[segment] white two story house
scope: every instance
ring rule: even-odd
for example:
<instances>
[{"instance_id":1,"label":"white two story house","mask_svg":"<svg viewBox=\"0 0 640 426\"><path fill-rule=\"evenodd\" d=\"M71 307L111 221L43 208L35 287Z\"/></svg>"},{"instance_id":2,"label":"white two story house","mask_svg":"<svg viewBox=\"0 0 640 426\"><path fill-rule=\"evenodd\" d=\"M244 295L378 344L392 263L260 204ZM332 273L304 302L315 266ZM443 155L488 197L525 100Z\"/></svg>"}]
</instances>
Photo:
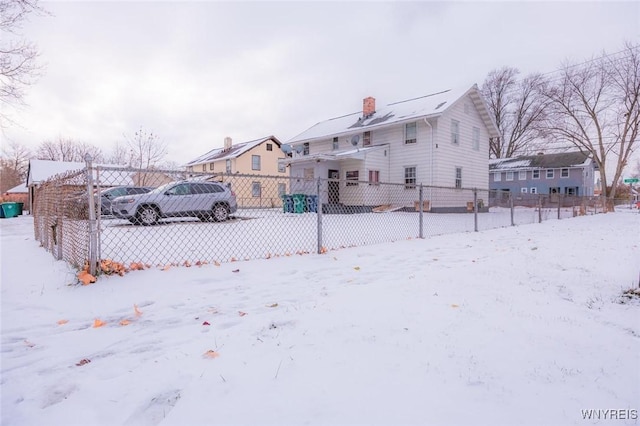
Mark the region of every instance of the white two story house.
<instances>
[{"instance_id":1,"label":"white two story house","mask_svg":"<svg viewBox=\"0 0 640 426\"><path fill-rule=\"evenodd\" d=\"M290 169L293 192L313 193L314 188L309 185L315 178L339 179L339 182L328 182L329 187L320 194L320 203L365 206L379 205L383 199L387 204L411 206L418 199L417 188L420 184L430 187L445 187L460 190L460 200L450 196L430 199L430 211L443 211L465 206L470 196L462 190L467 188L489 189L489 138L498 137L498 131L477 85L460 90L448 90L379 107L373 97L364 98L362 111L322 121L288 141L292 155L283 161ZM387 185L376 185L380 182L400 184L400 188Z\"/></svg>"}]
</instances>

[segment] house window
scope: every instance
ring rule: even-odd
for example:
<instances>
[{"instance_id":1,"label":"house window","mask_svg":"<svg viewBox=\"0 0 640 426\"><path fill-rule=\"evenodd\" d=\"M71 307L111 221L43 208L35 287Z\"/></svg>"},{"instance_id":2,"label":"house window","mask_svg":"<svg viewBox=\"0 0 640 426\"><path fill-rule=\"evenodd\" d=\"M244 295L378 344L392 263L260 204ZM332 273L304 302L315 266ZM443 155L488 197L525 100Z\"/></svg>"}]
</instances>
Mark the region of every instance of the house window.
<instances>
[{"instance_id":1,"label":"house window","mask_svg":"<svg viewBox=\"0 0 640 426\"><path fill-rule=\"evenodd\" d=\"M519 171L518 174L518 179L521 180L526 180L527 176L527 172L525 171Z\"/></svg>"},{"instance_id":2,"label":"house window","mask_svg":"<svg viewBox=\"0 0 640 426\"><path fill-rule=\"evenodd\" d=\"M339 148L339 144L338 137L334 137L332 143L332 149L334 150L338 150Z\"/></svg>"},{"instance_id":3,"label":"house window","mask_svg":"<svg viewBox=\"0 0 640 426\"><path fill-rule=\"evenodd\" d=\"M493 174L494 178L494 182L498 182L501 181L501 174L502 176L501 172L494 172Z\"/></svg>"},{"instance_id":4,"label":"house window","mask_svg":"<svg viewBox=\"0 0 640 426\"><path fill-rule=\"evenodd\" d=\"M369 185L379 185L379 171L377 170L369 170Z\"/></svg>"},{"instance_id":5,"label":"house window","mask_svg":"<svg viewBox=\"0 0 640 426\"><path fill-rule=\"evenodd\" d=\"M553 179L554 177L554 170L552 169L547 169L546 172L546 178L549 179Z\"/></svg>"},{"instance_id":6,"label":"house window","mask_svg":"<svg viewBox=\"0 0 640 426\"><path fill-rule=\"evenodd\" d=\"M514 179L514 173L513 171L510 171L506 172L506 180L509 181L513 181Z\"/></svg>"},{"instance_id":7,"label":"house window","mask_svg":"<svg viewBox=\"0 0 640 426\"><path fill-rule=\"evenodd\" d=\"M193 166L188 166L187 171L189 172L193 172Z\"/></svg>"},{"instance_id":8,"label":"house window","mask_svg":"<svg viewBox=\"0 0 640 426\"><path fill-rule=\"evenodd\" d=\"M565 194L569 196L575 196L577 192L577 188L575 187L566 187L565 190Z\"/></svg>"},{"instance_id":9,"label":"house window","mask_svg":"<svg viewBox=\"0 0 640 426\"><path fill-rule=\"evenodd\" d=\"M404 170L405 189L410 189L415 188L416 182L416 168L417 167L414 166L410 167L405 167Z\"/></svg>"},{"instance_id":10,"label":"house window","mask_svg":"<svg viewBox=\"0 0 640 426\"><path fill-rule=\"evenodd\" d=\"M214 163L209 163L209 170L213 171L214 169Z\"/></svg>"},{"instance_id":11,"label":"house window","mask_svg":"<svg viewBox=\"0 0 640 426\"><path fill-rule=\"evenodd\" d=\"M286 183L278 183L278 196L281 197L286 193Z\"/></svg>"},{"instance_id":12,"label":"house window","mask_svg":"<svg viewBox=\"0 0 640 426\"><path fill-rule=\"evenodd\" d=\"M278 172L283 173L286 171L286 166L283 161L279 161L278 164ZM283 158L279 160L285 160L285 158Z\"/></svg>"},{"instance_id":13,"label":"house window","mask_svg":"<svg viewBox=\"0 0 640 426\"><path fill-rule=\"evenodd\" d=\"M569 169L567 168L562 168L561 171L561 178L568 178L569 176Z\"/></svg>"},{"instance_id":14,"label":"house window","mask_svg":"<svg viewBox=\"0 0 640 426\"><path fill-rule=\"evenodd\" d=\"M480 140L480 129L476 127L473 128L472 141L472 148L477 151L479 150Z\"/></svg>"},{"instance_id":15,"label":"house window","mask_svg":"<svg viewBox=\"0 0 640 426\"><path fill-rule=\"evenodd\" d=\"M206 170L206 164L203 164L202 167L202 171L205 172Z\"/></svg>"},{"instance_id":16,"label":"house window","mask_svg":"<svg viewBox=\"0 0 640 426\"><path fill-rule=\"evenodd\" d=\"M462 188L462 168L460 167L456 167L455 170L455 188L460 189Z\"/></svg>"},{"instance_id":17,"label":"house window","mask_svg":"<svg viewBox=\"0 0 640 426\"><path fill-rule=\"evenodd\" d=\"M226 161L226 173L230 174L231 172L231 161L232 160L228 159Z\"/></svg>"},{"instance_id":18,"label":"house window","mask_svg":"<svg viewBox=\"0 0 640 426\"><path fill-rule=\"evenodd\" d=\"M532 173L532 178L535 179L539 179L540 177L540 171L538 168L537 170L533 170Z\"/></svg>"},{"instance_id":19,"label":"house window","mask_svg":"<svg viewBox=\"0 0 640 426\"><path fill-rule=\"evenodd\" d=\"M252 196L255 197L261 197L261 183L259 182L252 182Z\"/></svg>"},{"instance_id":20,"label":"house window","mask_svg":"<svg viewBox=\"0 0 640 426\"><path fill-rule=\"evenodd\" d=\"M303 155L309 155L310 152L309 147L309 143L307 142L303 144Z\"/></svg>"},{"instance_id":21,"label":"house window","mask_svg":"<svg viewBox=\"0 0 640 426\"><path fill-rule=\"evenodd\" d=\"M304 179L307 180L313 180L314 178L314 168L305 168L303 172L304 174Z\"/></svg>"},{"instance_id":22,"label":"house window","mask_svg":"<svg viewBox=\"0 0 640 426\"><path fill-rule=\"evenodd\" d=\"M537 194L537 188L535 187L531 187L530 189L530 193L533 194Z\"/></svg>"},{"instance_id":23,"label":"house window","mask_svg":"<svg viewBox=\"0 0 640 426\"><path fill-rule=\"evenodd\" d=\"M529 190L525 187L524 187L522 188L521 189L521 193L527 193L528 191Z\"/></svg>"},{"instance_id":24,"label":"house window","mask_svg":"<svg viewBox=\"0 0 640 426\"><path fill-rule=\"evenodd\" d=\"M459 121L455 120L451 120L451 142L456 145L459 144Z\"/></svg>"},{"instance_id":25,"label":"house window","mask_svg":"<svg viewBox=\"0 0 640 426\"><path fill-rule=\"evenodd\" d=\"M266 146L266 151L273 151L273 144L269 143L267 143Z\"/></svg>"},{"instance_id":26,"label":"house window","mask_svg":"<svg viewBox=\"0 0 640 426\"><path fill-rule=\"evenodd\" d=\"M260 155L252 155L252 170L261 170L260 157Z\"/></svg>"},{"instance_id":27,"label":"house window","mask_svg":"<svg viewBox=\"0 0 640 426\"><path fill-rule=\"evenodd\" d=\"M356 186L358 185L357 180L358 182L359 178L359 171L347 171L346 174L346 180L349 181L356 181L356 182L347 182L345 186Z\"/></svg>"},{"instance_id":28,"label":"house window","mask_svg":"<svg viewBox=\"0 0 640 426\"><path fill-rule=\"evenodd\" d=\"M416 122L411 122L413 123L406 123L405 126L405 144L411 144L416 143L417 139L417 127Z\"/></svg>"},{"instance_id":29,"label":"house window","mask_svg":"<svg viewBox=\"0 0 640 426\"><path fill-rule=\"evenodd\" d=\"M371 132L369 131L367 131L363 133L363 146L370 146L371 144Z\"/></svg>"}]
</instances>

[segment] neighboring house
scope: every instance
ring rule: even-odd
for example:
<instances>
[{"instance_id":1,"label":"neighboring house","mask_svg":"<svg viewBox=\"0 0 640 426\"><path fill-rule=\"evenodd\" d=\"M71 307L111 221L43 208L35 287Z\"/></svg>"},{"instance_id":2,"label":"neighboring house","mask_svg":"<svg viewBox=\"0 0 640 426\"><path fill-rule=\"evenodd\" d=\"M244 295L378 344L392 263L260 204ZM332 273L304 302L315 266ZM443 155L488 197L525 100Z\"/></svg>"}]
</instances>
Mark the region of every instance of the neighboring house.
<instances>
[{"instance_id":1,"label":"neighboring house","mask_svg":"<svg viewBox=\"0 0 640 426\"><path fill-rule=\"evenodd\" d=\"M292 184L292 191L313 194L315 189L310 183L315 178L341 179L340 183L329 181L329 187L322 191L320 203L334 205L373 207L380 204L382 200L392 205L414 204L406 200L418 200L418 184L460 189L457 195L430 200L431 211L466 211L466 203L471 200L469 191L461 191L462 188L489 188L488 176L489 138L498 137L498 131L477 86L473 85L462 90L449 90L390 104L377 109L375 98L364 98L362 111L320 122L288 141L293 155L282 162L290 167L290 176L297 179ZM390 190L389 186L375 184L379 182L399 183L404 185L401 190ZM349 183L345 180L367 181L368 184ZM424 199L431 198L427 192Z\"/></svg>"},{"instance_id":2,"label":"neighboring house","mask_svg":"<svg viewBox=\"0 0 640 426\"><path fill-rule=\"evenodd\" d=\"M214 149L188 162L186 166L188 172L219 173L224 175L222 179L231 183L239 206L244 207L277 207L282 205L281 196L288 191L288 175L285 167L277 161L286 157L281 148L282 144L275 136L269 136L258 139L241 143L233 144L230 137L225 138L223 147ZM235 178L229 178L230 174L237 174L242 176ZM274 177L283 177L282 181L272 178Z\"/></svg>"},{"instance_id":3,"label":"neighboring house","mask_svg":"<svg viewBox=\"0 0 640 426\"><path fill-rule=\"evenodd\" d=\"M540 153L535 155L496 159L490 160L490 189L497 191L496 198L508 198L508 194L543 194L550 195L550 201L557 201L558 195L569 196L594 196L594 179L596 168L588 154L580 152L566 152L568 153L546 154Z\"/></svg>"},{"instance_id":4,"label":"neighboring house","mask_svg":"<svg viewBox=\"0 0 640 426\"><path fill-rule=\"evenodd\" d=\"M7 190L0 198L4 202L15 202L24 203L24 210L30 210L29 199L28 194L28 190L25 183L21 183L21 184Z\"/></svg>"}]
</instances>

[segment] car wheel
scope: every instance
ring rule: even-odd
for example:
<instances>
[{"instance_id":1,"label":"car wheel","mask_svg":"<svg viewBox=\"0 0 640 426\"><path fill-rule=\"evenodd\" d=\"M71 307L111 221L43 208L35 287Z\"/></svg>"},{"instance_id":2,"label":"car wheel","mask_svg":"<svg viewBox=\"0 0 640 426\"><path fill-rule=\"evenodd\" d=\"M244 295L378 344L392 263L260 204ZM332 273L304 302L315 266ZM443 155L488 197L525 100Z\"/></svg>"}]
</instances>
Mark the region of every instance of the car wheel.
<instances>
[{"instance_id":1,"label":"car wheel","mask_svg":"<svg viewBox=\"0 0 640 426\"><path fill-rule=\"evenodd\" d=\"M218 204L213 207L212 214L213 219L217 222L220 222L228 220L229 216L229 210L227 206L223 204Z\"/></svg>"},{"instance_id":2,"label":"car wheel","mask_svg":"<svg viewBox=\"0 0 640 426\"><path fill-rule=\"evenodd\" d=\"M144 206L139 209L137 215L137 219L138 223L146 226L150 225L154 225L158 220L159 215L157 210L153 207L148 206Z\"/></svg>"}]
</instances>

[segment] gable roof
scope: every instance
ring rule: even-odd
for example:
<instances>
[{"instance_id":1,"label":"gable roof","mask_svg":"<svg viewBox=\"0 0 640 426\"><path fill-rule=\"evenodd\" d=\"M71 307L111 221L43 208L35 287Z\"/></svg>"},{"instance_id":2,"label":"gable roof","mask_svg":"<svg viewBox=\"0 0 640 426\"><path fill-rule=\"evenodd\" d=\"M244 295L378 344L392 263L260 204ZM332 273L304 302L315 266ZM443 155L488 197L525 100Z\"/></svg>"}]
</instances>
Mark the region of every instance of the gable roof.
<instances>
[{"instance_id":1,"label":"gable roof","mask_svg":"<svg viewBox=\"0 0 640 426\"><path fill-rule=\"evenodd\" d=\"M489 131L489 137L498 137L498 130L483 99L476 84L469 88L461 89L451 89L403 101L392 103L378 109L370 116L363 119L361 111L320 122L286 142L293 144L315 140L331 136L355 134L382 127L422 118L439 116L458 101L468 95L478 110Z\"/></svg>"},{"instance_id":2,"label":"gable roof","mask_svg":"<svg viewBox=\"0 0 640 426\"><path fill-rule=\"evenodd\" d=\"M577 152L571 152L552 154L541 154L508 158L493 159L489 161L489 169L492 171L507 170L542 169L561 168L582 167L591 164L592 161L588 153Z\"/></svg>"},{"instance_id":3,"label":"gable roof","mask_svg":"<svg viewBox=\"0 0 640 426\"><path fill-rule=\"evenodd\" d=\"M28 193L28 190L25 182L22 183L12 188L5 191L5 194L11 194Z\"/></svg>"},{"instance_id":4,"label":"gable roof","mask_svg":"<svg viewBox=\"0 0 640 426\"><path fill-rule=\"evenodd\" d=\"M191 166L209 162L236 158L240 156L255 147L266 141L271 140L280 147L281 143L275 136L271 135L266 137L242 143L232 144L231 148L225 151L224 148L216 148L186 163L186 166Z\"/></svg>"}]
</instances>

